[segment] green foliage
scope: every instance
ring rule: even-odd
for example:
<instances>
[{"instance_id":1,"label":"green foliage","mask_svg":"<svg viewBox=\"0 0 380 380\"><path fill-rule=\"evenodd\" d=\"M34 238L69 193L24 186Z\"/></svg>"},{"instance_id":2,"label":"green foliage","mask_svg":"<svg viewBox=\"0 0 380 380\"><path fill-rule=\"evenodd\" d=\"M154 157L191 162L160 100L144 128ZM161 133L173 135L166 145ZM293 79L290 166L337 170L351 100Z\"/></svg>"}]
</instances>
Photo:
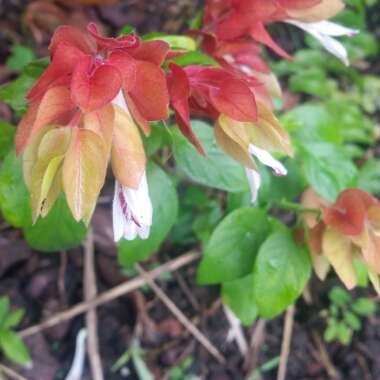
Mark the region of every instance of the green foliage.
<instances>
[{"instance_id":1,"label":"green foliage","mask_svg":"<svg viewBox=\"0 0 380 380\"><path fill-rule=\"evenodd\" d=\"M178 199L176 190L171 180L164 171L154 164L150 163L147 169L148 184L153 205L153 212L155 223L153 224L149 238L145 240L121 241L119 248L119 262L124 266L130 266L137 261L142 260L147 258L157 250L168 234L176 220L178 211Z\"/></svg>"},{"instance_id":2,"label":"green foliage","mask_svg":"<svg viewBox=\"0 0 380 380\"><path fill-rule=\"evenodd\" d=\"M0 121L0 160L4 159L4 158L12 146L16 129L14 126L4 121Z\"/></svg>"},{"instance_id":3,"label":"green foliage","mask_svg":"<svg viewBox=\"0 0 380 380\"><path fill-rule=\"evenodd\" d=\"M300 148L301 163L304 169L304 174L312 188L325 199L331 202L334 202L338 194L345 189L351 187L355 187L357 176L357 170L354 164L350 161L345 152L332 144L317 142L319 143L309 143L303 144Z\"/></svg>"},{"instance_id":4,"label":"green foliage","mask_svg":"<svg viewBox=\"0 0 380 380\"><path fill-rule=\"evenodd\" d=\"M13 46L11 55L7 58L6 63L7 66L12 69L17 71L21 71L25 66L31 62L36 58L34 53L33 50L27 47L22 45L17 44Z\"/></svg>"},{"instance_id":5,"label":"green foliage","mask_svg":"<svg viewBox=\"0 0 380 380\"><path fill-rule=\"evenodd\" d=\"M217 62L209 56L199 51L191 51L183 55L173 58L173 62L181 66L186 66L199 64L207 66L219 66Z\"/></svg>"},{"instance_id":6,"label":"green foliage","mask_svg":"<svg viewBox=\"0 0 380 380\"><path fill-rule=\"evenodd\" d=\"M24 235L27 241L33 248L42 252L57 252L66 249L73 248L79 246L86 236L87 229L83 223L79 223L75 221L66 202L65 198L62 193L61 195L57 200L52 209L47 216L43 218L39 218L35 224L32 224L30 214L23 227Z\"/></svg>"},{"instance_id":7,"label":"green foliage","mask_svg":"<svg viewBox=\"0 0 380 380\"><path fill-rule=\"evenodd\" d=\"M28 200L29 196L27 189L24 183L22 169L22 160L16 156L15 151L12 149L6 156L0 168L0 208L3 215L7 222L17 227L22 227L24 224L30 211Z\"/></svg>"},{"instance_id":8,"label":"green foliage","mask_svg":"<svg viewBox=\"0 0 380 380\"><path fill-rule=\"evenodd\" d=\"M201 156L192 144L190 144L177 130L173 135L174 144L173 149L177 167L179 171L185 174L197 183L207 186L231 192L240 192L248 190L248 186L243 167L231 158L226 155L217 145L212 128L208 124L198 121L193 121L192 127L200 142L205 151L206 156Z\"/></svg>"},{"instance_id":9,"label":"green foliage","mask_svg":"<svg viewBox=\"0 0 380 380\"><path fill-rule=\"evenodd\" d=\"M243 208L235 211L230 214L217 226L204 250L204 255L198 270L198 281L203 284L212 284L235 280L248 275L252 270L256 255L260 246L270 232L271 226L264 211L252 208Z\"/></svg>"},{"instance_id":10,"label":"green foliage","mask_svg":"<svg viewBox=\"0 0 380 380\"><path fill-rule=\"evenodd\" d=\"M13 329L19 325L24 315L24 309L18 309L14 311L10 311L10 305L8 297L0 297L0 351L10 360L20 365L27 367L31 366L31 358L27 348L21 339Z\"/></svg>"},{"instance_id":11,"label":"green foliage","mask_svg":"<svg viewBox=\"0 0 380 380\"><path fill-rule=\"evenodd\" d=\"M73 218L63 196L58 199L52 210L47 217L39 219L36 224L32 225L31 211L29 201L29 193L24 183L22 169L22 159L16 156L13 148L7 155L0 167L0 209L7 222L14 226L23 228L26 240L34 248L41 251L46 252L58 251L78 246L85 237L86 233L86 227L81 223L77 223Z\"/></svg>"},{"instance_id":12,"label":"green foliage","mask_svg":"<svg viewBox=\"0 0 380 380\"><path fill-rule=\"evenodd\" d=\"M281 313L300 296L311 274L311 264L307 253L303 247L296 245L290 231L284 230L282 231L277 231L270 235L260 248L255 261L253 271L253 284L255 299L261 316L265 318L272 318Z\"/></svg>"},{"instance_id":13,"label":"green foliage","mask_svg":"<svg viewBox=\"0 0 380 380\"><path fill-rule=\"evenodd\" d=\"M253 279L253 275L251 273L245 277L223 283L222 290L222 296L223 300L240 320L243 325L250 326L256 319L258 315L258 309L255 302L254 288L252 287Z\"/></svg>"},{"instance_id":14,"label":"green foliage","mask_svg":"<svg viewBox=\"0 0 380 380\"><path fill-rule=\"evenodd\" d=\"M347 290L339 287L335 287L330 290L329 295L330 304L329 309L321 311L321 315L327 320L327 326L324 333L324 338L326 342L330 342L337 341L344 345L350 344L354 332L359 332L362 328L362 324L361 317L365 317L376 314L377 306L375 302L367 298L361 297L355 300Z\"/></svg>"}]
</instances>

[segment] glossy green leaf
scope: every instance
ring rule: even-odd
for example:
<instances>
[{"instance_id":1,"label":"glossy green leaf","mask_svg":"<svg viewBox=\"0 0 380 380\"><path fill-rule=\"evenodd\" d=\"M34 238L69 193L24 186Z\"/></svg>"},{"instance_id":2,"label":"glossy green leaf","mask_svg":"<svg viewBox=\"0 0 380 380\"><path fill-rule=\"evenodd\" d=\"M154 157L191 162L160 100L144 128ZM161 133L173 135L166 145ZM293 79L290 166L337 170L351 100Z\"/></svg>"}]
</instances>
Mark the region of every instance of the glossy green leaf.
<instances>
[{"instance_id":1,"label":"glossy green leaf","mask_svg":"<svg viewBox=\"0 0 380 380\"><path fill-rule=\"evenodd\" d=\"M198 270L198 282L202 284L212 284L235 280L250 274L258 251L260 246L270 232L271 228L270 224L264 211L253 208L243 208L234 211L230 214L217 226L204 250L204 254Z\"/></svg>"},{"instance_id":2,"label":"glossy green leaf","mask_svg":"<svg viewBox=\"0 0 380 380\"><path fill-rule=\"evenodd\" d=\"M55 203L52 209L45 218L39 218L37 222L33 225L30 218L24 229L25 238L30 246L37 250L45 252L55 252L79 246L84 239L86 235L87 230L83 223L77 223L73 217L62 193Z\"/></svg>"},{"instance_id":3,"label":"glossy green leaf","mask_svg":"<svg viewBox=\"0 0 380 380\"><path fill-rule=\"evenodd\" d=\"M254 264L253 275L253 283L255 299L261 316L265 318L272 318L280 314L300 296L311 274L311 263L307 252L302 248L295 244L291 231L284 230L273 233L261 246Z\"/></svg>"},{"instance_id":4,"label":"glossy green leaf","mask_svg":"<svg viewBox=\"0 0 380 380\"><path fill-rule=\"evenodd\" d=\"M338 194L345 189L351 187L355 187L357 179L357 170L354 164L340 148L331 144L330 143L309 143L303 144L300 148L301 163L303 164L304 174L311 187L321 196L330 202L334 202Z\"/></svg>"},{"instance_id":5,"label":"glossy green leaf","mask_svg":"<svg viewBox=\"0 0 380 380\"><path fill-rule=\"evenodd\" d=\"M223 283L222 288L222 296L224 301L231 309L234 313L240 320L243 325L250 326L254 322L258 315L258 309L256 305L254 296L253 287L253 279L251 274L247 276L236 280Z\"/></svg>"},{"instance_id":6,"label":"glossy green leaf","mask_svg":"<svg viewBox=\"0 0 380 380\"><path fill-rule=\"evenodd\" d=\"M243 167L223 152L216 143L213 130L208 124L200 121L192 121L192 127L206 153L204 157L196 150L194 146L190 143L177 131L173 134L174 142L173 149L177 167L179 171L185 174L193 180L203 185L231 192L239 192L248 191L248 185Z\"/></svg>"},{"instance_id":7,"label":"glossy green leaf","mask_svg":"<svg viewBox=\"0 0 380 380\"><path fill-rule=\"evenodd\" d=\"M373 194L380 194L380 160L376 159L369 160L360 168L358 178L358 188Z\"/></svg>"},{"instance_id":8,"label":"glossy green leaf","mask_svg":"<svg viewBox=\"0 0 380 380\"><path fill-rule=\"evenodd\" d=\"M29 195L23 179L22 164L22 158L17 157L13 149L6 156L0 168L0 208L3 215L7 222L17 227L23 226L29 216L30 211L29 200Z\"/></svg>"},{"instance_id":9,"label":"glossy green leaf","mask_svg":"<svg viewBox=\"0 0 380 380\"><path fill-rule=\"evenodd\" d=\"M150 195L153 205L153 223L149 238L145 240L136 239L132 241L121 241L119 248L119 262L124 266L128 267L138 261L146 259L158 249L168 234L170 230L176 221L178 209L178 199L176 190L171 180L163 170L151 162L147 168L147 173Z\"/></svg>"},{"instance_id":10,"label":"glossy green leaf","mask_svg":"<svg viewBox=\"0 0 380 380\"><path fill-rule=\"evenodd\" d=\"M8 359L13 361L18 364L25 366L31 366L31 358L27 348L23 342L16 333L10 330L4 329L0 329L0 347Z\"/></svg>"}]
</instances>

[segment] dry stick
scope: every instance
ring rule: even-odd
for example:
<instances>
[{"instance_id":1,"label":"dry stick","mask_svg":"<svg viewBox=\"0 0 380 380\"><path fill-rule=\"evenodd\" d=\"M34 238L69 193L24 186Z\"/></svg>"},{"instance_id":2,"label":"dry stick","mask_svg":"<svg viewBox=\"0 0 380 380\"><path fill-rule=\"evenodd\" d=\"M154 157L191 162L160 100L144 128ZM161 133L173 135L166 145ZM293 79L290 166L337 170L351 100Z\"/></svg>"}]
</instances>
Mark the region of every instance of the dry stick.
<instances>
[{"instance_id":1,"label":"dry stick","mask_svg":"<svg viewBox=\"0 0 380 380\"><path fill-rule=\"evenodd\" d=\"M88 310L86 314L86 324L88 337L87 340L87 349L91 370L92 376L94 380L104 380L101 360L99 352L99 346L97 328L97 319L96 308L94 307ZM97 292L95 268L94 255L94 242L92 230L90 228L84 246L84 273L83 277L84 281L84 297L86 301L92 301L96 296Z\"/></svg>"},{"instance_id":2,"label":"dry stick","mask_svg":"<svg viewBox=\"0 0 380 380\"><path fill-rule=\"evenodd\" d=\"M95 299L79 303L73 307L61 312L38 324L27 328L19 332L20 337L24 337L29 336L68 320L86 312L90 309L104 304L120 297L146 284L147 278L154 279L166 272L174 271L194 261L200 257L200 253L196 251L191 251L177 258L170 261L151 271L146 273L146 276L141 276L125 282L103 293Z\"/></svg>"},{"instance_id":3,"label":"dry stick","mask_svg":"<svg viewBox=\"0 0 380 380\"><path fill-rule=\"evenodd\" d=\"M282 341L280 361L279 368L277 376L277 380L285 380L288 360L290 349L292 334L294 319L295 308L292 304L287 310L285 317L284 330L283 341Z\"/></svg>"},{"instance_id":4,"label":"dry stick","mask_svg":"<svg viewBox=\"0 0 380 380\"><path fill-rule=\"evenodd\" d=\"M1 373L4 373L7 377L8 379L17 380L27 380L26 378L20 375L10 368L7 367L1 364L0 365L0 380L2 380L5 378L1 376Z\"/></svg>"},{"instance_id":5,"label":"dry stick","mask_svg":"<svg viewBox=\"0 0 380 380\"><path fill-rule=\"evenodd\" d=\"M226 364L226 360L223 356L217 349L206 337L178 308L174 303L154 281L142 267L138 263L135 266L139 272L146 280L148 284L157 296L167 307L192 335L199 341L210 354L216 358L216 360L222 364Z\"/></svg>"}]
</instances>

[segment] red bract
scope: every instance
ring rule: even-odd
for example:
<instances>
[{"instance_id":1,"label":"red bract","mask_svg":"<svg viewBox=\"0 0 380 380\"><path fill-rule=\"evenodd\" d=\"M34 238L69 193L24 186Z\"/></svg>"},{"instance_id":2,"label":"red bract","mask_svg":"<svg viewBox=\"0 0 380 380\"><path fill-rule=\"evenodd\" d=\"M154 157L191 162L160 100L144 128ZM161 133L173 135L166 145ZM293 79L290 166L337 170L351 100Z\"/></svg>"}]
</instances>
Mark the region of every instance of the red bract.
<instances>
[{"instance_id":1,"label":"red bract","mask_svg":"<svg viewBox=\"0 0 380 380\"><path fill-rule=\"evenodd\" d=\"M202 152L199 143L191 132L190 119L190 111L196 115L209 117L216 120L222 113L235 120L243 122L255 121L257 117L257 111L255 97L249 86L242 80L228 71L222 68L212 68L200 66L189 66L184 69L179 66L174 64L169 64L171 74L168 75L168 84L172 106L176 113L178 123L185 136Z\"/></svg>"},{"instance_id":2,"label":"red bract","mask_svg":"<svg viewBox=\"0 0 380 380\"><path fill-rule=\"evenodd\" d=\"M367 214L371 207L380 207L380 205L378 201L367 193L358 189L349 189L340 194L335 204L323 210L323 219L326 224L345 235L359 235L364 230Z\"/></svg>"},{"instance_id":3,"label":"red bract","mask_svg":"<svg viewBox=\"0 0 380 380\"><path fill-rule=\"evenodd\" d=\"M34 124L34 117L30 115L36 112L46 93L57 86L63 86L67 88L74 106L79 112L86 113L98 110L111 102L122 89L131 113L146 133L149 133L149 122L168 118L168 111L169 99L165 75L160 66L163 62L169 50L169 45L162 41L152 41L143 43L134 33L117 38L108 38L99 35L95 23L88 26L89 36L79 30L68 26L59 27L53 37L49 48L51 53L51 63L27 95L31 108L21 123L22 127L18 134L16 142L18 154L24 149L37 127ZM50 99L53 105L61 100Z\"/></svg>"},{"instance_id":4,"label":"red bract","mask_svg":"<svg viewBox=\"0 0 380 380\"><path fill-rule=\"evenodd\" d=\"M323 20L331 17L338 13L344 6L341 0L269 0L265 1L259 0L233 0L222 2L215 0L210 0L206 9L204 19L204 26L206 31L214 31L219 39L224 40L232 40L241 37L249 36L258 42L267 46L281 56L286 58L290 58L288 54L277 44L273 40L264 27L268 24L277 21L282 21L291 19L310 22Z\"/></svg>"},{"instance_id":5,"label":"red bract","mask_svg":"<svg viewBox=\"0 0 380 380\"><path fill-rule=\"evenodd\" d=\"M269 108L272 108L272 101L271 96L281 96L281 89L276 79L261 56L261 50L258 44L252 40L242 39L237 39L233 41L226 41L218 40L214 34L197 31L191 33L203 36L202 47L203 51L209 55L225 69L236 76L240 79L246 82L255 95L256 99L264 104Z\"/></svg>"}]
</instances>

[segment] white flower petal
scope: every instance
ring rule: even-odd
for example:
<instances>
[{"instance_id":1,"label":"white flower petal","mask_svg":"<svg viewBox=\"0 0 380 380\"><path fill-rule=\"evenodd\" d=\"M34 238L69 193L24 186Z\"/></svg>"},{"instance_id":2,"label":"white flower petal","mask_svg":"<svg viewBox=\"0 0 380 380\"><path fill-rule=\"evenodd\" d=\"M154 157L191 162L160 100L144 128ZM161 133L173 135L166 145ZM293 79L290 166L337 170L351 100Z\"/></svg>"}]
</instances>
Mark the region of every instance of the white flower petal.
<instances>
[{"instance_id":1,"label":"white flower petal","mask_svg":"<svg viewBox=\"0 0 380 380\"><path fill-rule=\"evenodd\" d=\"M338 24L328 21L323 21L311 23L301 22L293 20L286 20L285 22L296 26L300 28L314 36L324 47L327 50L341 60L344 64L348 66L349 64L347 51L343 44L331 37L346 36L351 37L359 32L358 30L347 28Z\"/></svg>"},{"instance_id":2,"label":"white flower petal","mask_svg":"<svg viewBox=\"0 0 380 380\"><path fill-rule=\"evenodd\" d=\"M283 164L279 161L273 158L273 157L270 153L265 150L258 147L253 144L249 144L249 153L253 155L262 163L267 166L271 167L276 175L279 176L283 176L287 174L287 171Z\"/></svg>"},{"instance_id":3,"label":"white flower petal","mask_svg":"<svg viewBox=\"0 0 380 380\"><path fill-rule=\"evenodd\" d=\"M139 236L143 239L147 239L149 236L152 219L153 209L149 194L147 181L145 172L137 190L125 187L119 184L118 181L115 181L115 192L113 202L113 219L114 237L115 241L119 241L123 237L128 240L132 240Z\"/></svg>"},{"instance_id":4,"label":"white flower petal","mask_svg":"<svg viewBox=\"0 0 380 380\"><path fill-rule=\"evenodd\" d=\"M250 187L251 195L251 200L253 204L257 199L258 192L261 185L261 178L260 174L256 171L252 169L248 168L245 169L248 182Z\"/></svg>"},{"instance_id":5,"label":"white flower petal","mask_svg":"<svg viewBox=\"0 0 380 380\"><path fill-rule=\"evenodd\" d=\"M359 30L346 27L336 23L325 20L317 22L313 22L309 23L292 20L286 20L287 23L292 24L308 32L312 30L321 34L336 37L342 36L346 36L351 37L359 33Z\"/></svg>"},{"instance_id":6,"label":"white flower petal","mask_svg":"<svg viewBox=\"0 0 380 380\"><path fill-rule=\"evenodd\" d=\"M147 180L145 172L137 190L125 188L124 191L124 195L127 203L130 209L132 214L140 226L143 225L152 225L152 219L153 209L149 194Z\"/></svg>"},{"instance_id":7,"label":"white flower petal","mask_svg":"<svg viewBox=\"0 0 380 380\"><path fill-rule=\"evenodd\" d=\"M114 241L116 242L120 240L123 236L124 232L124 223L125 219L123 213L120 202L120 199L118 195L119 191L121 191L121 187L119 183L115 180L115 189L113 201L113 208L112 206L113 212L113 221Z\"/></svg>"}]
</instances>

